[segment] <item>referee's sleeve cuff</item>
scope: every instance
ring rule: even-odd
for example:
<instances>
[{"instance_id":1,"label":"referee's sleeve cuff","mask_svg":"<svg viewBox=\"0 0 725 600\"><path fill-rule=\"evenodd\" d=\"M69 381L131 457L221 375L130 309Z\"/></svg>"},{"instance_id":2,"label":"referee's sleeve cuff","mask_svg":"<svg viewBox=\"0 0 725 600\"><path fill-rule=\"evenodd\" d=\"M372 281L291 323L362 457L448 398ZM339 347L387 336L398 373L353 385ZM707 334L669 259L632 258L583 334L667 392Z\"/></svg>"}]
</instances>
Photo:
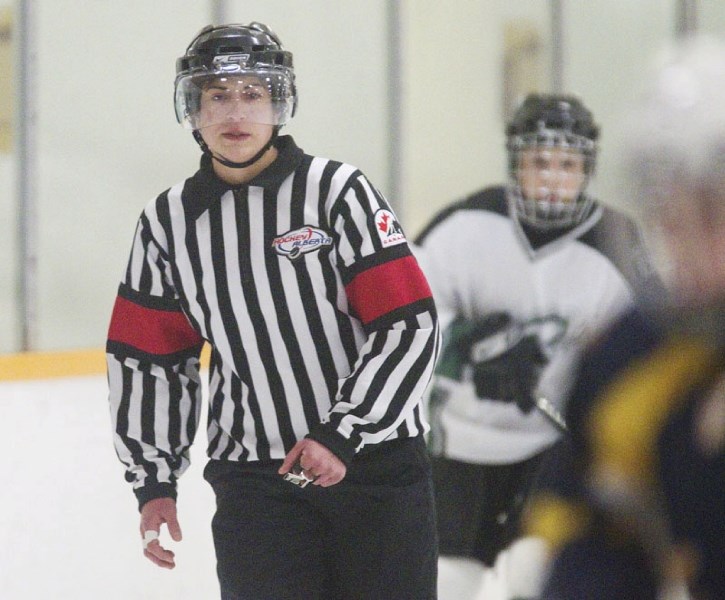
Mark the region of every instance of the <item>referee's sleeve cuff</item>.
<instances>
[{"instance_id":1,"label":"referee's sleeve cuff","mask_svg":"<svg viewBox=\"0 0 725 600\"><path fill-rule=\"evenodd\" d=\"M314 440L320 443L326 447L334 454L348 467L352 461L356 452L356 446L353 441L343 436L329 423L320 423L313 426L306 437Z\"/></svg>"},{"instance_id":2,"label":"referee's sleeve cuff","mask_svg":"<svg viewBox=\"0 0 725 600\"><path fill-rule=\"evenodd\" d=\"M176 501L177 493L175 484L163 482L161 483L151 483L135 489L133 490L138 502L139 512L145 504L151 500L158 498L171 498Z\"/></svg>"}]
</instances>

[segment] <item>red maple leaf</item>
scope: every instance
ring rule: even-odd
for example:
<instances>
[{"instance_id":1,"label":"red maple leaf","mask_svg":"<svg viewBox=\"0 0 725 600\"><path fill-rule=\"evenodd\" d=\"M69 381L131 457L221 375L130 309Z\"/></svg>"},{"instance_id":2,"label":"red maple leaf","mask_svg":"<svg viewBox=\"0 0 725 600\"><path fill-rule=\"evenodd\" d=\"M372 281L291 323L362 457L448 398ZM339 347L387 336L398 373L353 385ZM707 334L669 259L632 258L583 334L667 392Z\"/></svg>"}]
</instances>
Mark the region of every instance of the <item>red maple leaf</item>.
<instances>
[{"instance_id":1,"label":"red maple leaf","mask_svg":"<svg viewBox=\"0 0 725 600\"><path fill-rule=\"evenodd\" d=\"M380 218L380 222L378 224L378 228L383 232L387 232L388 230L388 223L390 216L386 214L382 214Z\"/></svg>"}]
</instances>

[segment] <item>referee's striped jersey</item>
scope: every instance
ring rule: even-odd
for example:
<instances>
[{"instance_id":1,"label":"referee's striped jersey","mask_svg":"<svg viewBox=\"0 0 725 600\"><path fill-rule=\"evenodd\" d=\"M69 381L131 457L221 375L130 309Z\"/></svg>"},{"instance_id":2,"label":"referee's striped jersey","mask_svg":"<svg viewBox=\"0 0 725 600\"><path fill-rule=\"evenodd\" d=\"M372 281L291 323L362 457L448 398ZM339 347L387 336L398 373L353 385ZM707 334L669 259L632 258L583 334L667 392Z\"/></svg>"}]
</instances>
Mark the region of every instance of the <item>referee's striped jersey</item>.
<instances>
[{"instance_id":1,"label":"referee's striped jersey","mask_svg":"<svg viewBox=\"0 0 725 600\"><path fill-rule=\"evenodd\" d=\"M113 310L107 344L108 375L115 447L141 503L154 497L175 496L175 481L189 465L188 452L201 417L199 355L205 340L212 346L209 379L208 454L211 459L244 462L279 460L305 435L323 443L347 464L363 448L391 439L421 436L427 429L420 400L429 381L438 349L437 319L430 289L387 202L359 170L349 165L305 154L288 135L277 139L278 156L273 164L247 184L233 187L217 178L207 157L195 175L166 191L147 206L139 220L126 273Z\"/></svg>"}]
</instances>

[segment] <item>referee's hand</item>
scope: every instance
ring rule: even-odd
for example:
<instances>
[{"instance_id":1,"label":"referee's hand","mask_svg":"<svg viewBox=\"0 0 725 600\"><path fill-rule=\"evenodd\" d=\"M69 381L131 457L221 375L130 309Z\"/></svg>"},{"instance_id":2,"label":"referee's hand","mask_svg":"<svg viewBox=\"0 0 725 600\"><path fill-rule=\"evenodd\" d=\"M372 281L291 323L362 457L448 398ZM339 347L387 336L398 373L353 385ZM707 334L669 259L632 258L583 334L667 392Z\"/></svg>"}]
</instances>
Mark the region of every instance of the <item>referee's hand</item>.
<instances>
[{"instance_id":1,"label":"referee's hand","mask_svg":"<svg viewBox=\"0 0 725 600\"><path fill-rule=\"evenodd\" d=\"M141 515L140 531L143 542L143 551L145 556L155 564L163 568L170 569L175 568L174 553L161 546L158 537L162 524L166 524L172 540L181 542L182 536L181 529L177 519L176 502L170 498L157 498L147 502L142 506Z\"/></svg>"},{"instance_id":2,"label":"referee's hand","mask_svg":"<svg viewBox=\"0 0 725 600\"><path fill-rule=\"evenodd\" d=\"M323 445L314 440L306 438L298 442L287 455L278 472L283 475L290 471L298 459L305 475L313 480L313 485L328 487L338 483L346 476L346 466L339 458Z\"/></svg>"}]
</instances>

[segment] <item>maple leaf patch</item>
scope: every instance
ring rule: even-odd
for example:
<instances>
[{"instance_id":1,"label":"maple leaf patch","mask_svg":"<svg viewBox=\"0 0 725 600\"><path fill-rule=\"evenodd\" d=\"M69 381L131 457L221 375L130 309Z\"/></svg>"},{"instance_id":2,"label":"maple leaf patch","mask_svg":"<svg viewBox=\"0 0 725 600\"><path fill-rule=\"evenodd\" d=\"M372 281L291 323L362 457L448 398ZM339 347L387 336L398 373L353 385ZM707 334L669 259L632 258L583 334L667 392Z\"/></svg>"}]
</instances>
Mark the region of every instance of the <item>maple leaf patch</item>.
<instances>
[{"instance_id":1,"label":"maple leaf patch","mask_svg":"<svg viewBox=\"0 0 725 600\"><path fill-rule=\"evenodd\" d=\"M406 241L402 228L392 212L386 209L380 209L375 212L374 218L376 230L383 247L386 247L402 243Z\"/></svg>"}]
</instances>

